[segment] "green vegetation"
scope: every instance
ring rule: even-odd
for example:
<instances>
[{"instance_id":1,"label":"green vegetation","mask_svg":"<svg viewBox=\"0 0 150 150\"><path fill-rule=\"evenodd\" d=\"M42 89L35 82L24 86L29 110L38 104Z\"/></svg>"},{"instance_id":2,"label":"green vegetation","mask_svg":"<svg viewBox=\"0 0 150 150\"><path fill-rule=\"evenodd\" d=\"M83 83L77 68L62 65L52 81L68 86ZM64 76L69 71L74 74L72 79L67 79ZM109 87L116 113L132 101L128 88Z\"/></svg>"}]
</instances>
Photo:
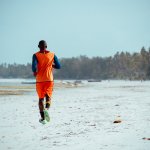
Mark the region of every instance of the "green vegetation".
<instances>
[{"instance_id":1,"label":"green vegetation","mask_svg":"<svg viewBox=\"0 0 150 150\"><path fill-rule=\"evenodd\" d=\"M139 53L135 53L131 54L128 52L118 52L112 57L106 57L104 58L100 57L96 57L90 58L86 56L82 56L69 58L64 58L60 59L62 68L60 70L56 70L54 71L55 77L55 79L120 79L139 80L143 80L150 79L150 47L148 51L143 47ZM29 62L27 65L13 64L7 64L5 63L0 65L0 77L3 78L33 78L32 74L31 65Z\"/></svg>"}]
</instances>

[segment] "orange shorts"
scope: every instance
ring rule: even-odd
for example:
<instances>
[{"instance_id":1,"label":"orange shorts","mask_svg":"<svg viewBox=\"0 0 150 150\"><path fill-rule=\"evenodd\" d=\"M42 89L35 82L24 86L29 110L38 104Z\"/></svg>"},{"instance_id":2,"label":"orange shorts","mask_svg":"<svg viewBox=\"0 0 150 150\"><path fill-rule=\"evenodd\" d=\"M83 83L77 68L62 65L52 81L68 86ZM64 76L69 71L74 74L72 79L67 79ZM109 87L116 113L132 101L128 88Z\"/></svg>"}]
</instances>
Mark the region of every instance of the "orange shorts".
<instances>
[{"instance_id":1,"label":"orange shorts","mask_svg":"<svg viewBox=\"0 0 150 150\"><path fill-rule=\"evenodd\" d=\"M53 86L54 86L54 82L50 81L51 82L37 82L36 85L36 90L39 98L44 98L47 94L50 98L52 96Z\"/></svg>"}]
</instances>

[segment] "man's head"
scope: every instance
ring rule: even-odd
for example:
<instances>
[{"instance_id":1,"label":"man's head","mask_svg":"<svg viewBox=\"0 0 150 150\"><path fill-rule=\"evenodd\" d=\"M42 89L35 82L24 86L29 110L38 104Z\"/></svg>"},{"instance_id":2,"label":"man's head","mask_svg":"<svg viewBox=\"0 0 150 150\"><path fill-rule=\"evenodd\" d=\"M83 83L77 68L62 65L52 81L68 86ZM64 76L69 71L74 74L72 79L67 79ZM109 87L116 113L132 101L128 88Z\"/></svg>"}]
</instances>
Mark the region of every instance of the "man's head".
<instances>
[{"instance_id":1,"label":"man's head","mask_svg":"<svg viewBox=\"0 0 150 150\"><path fill-rule=\"evenodd\" d=\"M39 42L38 48L39 46L40 50L45 50L47 48L47 44L46 41L42 40Z\"/></svg>"}]
</instances>

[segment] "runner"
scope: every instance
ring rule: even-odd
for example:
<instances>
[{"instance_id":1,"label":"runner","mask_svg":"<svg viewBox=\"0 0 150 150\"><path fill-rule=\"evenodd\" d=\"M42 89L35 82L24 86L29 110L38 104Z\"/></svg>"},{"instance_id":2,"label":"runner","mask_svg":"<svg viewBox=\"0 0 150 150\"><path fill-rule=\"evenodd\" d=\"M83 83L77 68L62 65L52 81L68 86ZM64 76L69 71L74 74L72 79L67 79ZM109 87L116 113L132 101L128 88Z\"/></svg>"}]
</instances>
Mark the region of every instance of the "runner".
<instances>
[{"instance_id":1,"label":"runner","mask_svg":"<svg viewBox=\"0 0 150 150\"><path fill-rule=\"evenodd\" d=\"M41 117L41 118L39 121L40 123L45 124L50 121L50 116L49 118L48 110L50 107L51 103L51 99L53 88L54 83L53 74L53 68L58 69L60 69L60 64L58 59L56 55L53 53L47 50L47 45L46 41L42 40L39 43L38 48L39 46L40 51L39 51L33 55L32 60L32 67L33 75L35 76L36 80L36 89L39 99L39 109ZM46 98L46 104L44 107L44 98Z\"/></svg>"}]
</instances>

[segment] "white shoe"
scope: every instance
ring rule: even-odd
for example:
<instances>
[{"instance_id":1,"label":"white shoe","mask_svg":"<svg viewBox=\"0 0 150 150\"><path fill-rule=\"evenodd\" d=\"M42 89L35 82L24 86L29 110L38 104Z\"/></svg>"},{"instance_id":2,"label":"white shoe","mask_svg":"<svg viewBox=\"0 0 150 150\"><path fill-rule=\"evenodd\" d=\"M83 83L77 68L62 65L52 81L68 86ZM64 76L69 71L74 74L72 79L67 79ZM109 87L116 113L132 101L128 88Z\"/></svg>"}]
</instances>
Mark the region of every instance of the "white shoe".
<instances>
[{"instance_id":1,"label":"white shoe","mask_svg":"<svg viewBox=\"0 0 150 150\"><path fill-rule=\"evenodd\" d=\"M46 124L46 120L44 119L40 119L39 122L43 124Z\"/></svg>"},{"instance_id":2,"label":"white shoe","mask_svg":"<svg viewBox=\"0 0 150 150\"><path fill-rule=\"evenodd\" d=\"M44 116L47 122L51 121L50 120L50 117L47 109L45 109L44 112Z\"/></svg>"}]
</instances>

